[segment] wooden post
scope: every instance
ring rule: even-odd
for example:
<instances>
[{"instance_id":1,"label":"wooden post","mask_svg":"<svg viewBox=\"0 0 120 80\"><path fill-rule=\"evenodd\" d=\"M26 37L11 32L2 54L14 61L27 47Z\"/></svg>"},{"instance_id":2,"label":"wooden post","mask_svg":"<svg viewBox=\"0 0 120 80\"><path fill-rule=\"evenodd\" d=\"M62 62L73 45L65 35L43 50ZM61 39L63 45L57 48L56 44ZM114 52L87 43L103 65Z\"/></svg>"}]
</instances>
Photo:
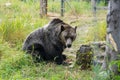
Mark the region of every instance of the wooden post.
<instances>
[{"instance_id":1,"label":"wooden post","mask_svg":"<svg viewBox=\"0 0 120 80\"><path fill-rule=\"evenodd\" d=\"M64 16L64 0L61 0L61 16Z\"/></svg>"},{"instance_id":2,"label":"wooden post","mask_svg":"<svg viewBox=\"0 0 120 80\"><path fill-rule=\"evenodd\" d=\"M40 16L42 17L47 15L47 0L40 0Z\"/></svg>"},{"instance_id":3,"label":"wooden post","mask_svg":"<svg viewBox=\"0 0 120 80\"><path fill-rule=\"evenodd\" d=\"M93 15L95 19L94 20L94 21L98 20L96 18L96 12L97 8L96 3L97 5L96 0L91 0L92 9Z\"/></svg>"}]
</instances>

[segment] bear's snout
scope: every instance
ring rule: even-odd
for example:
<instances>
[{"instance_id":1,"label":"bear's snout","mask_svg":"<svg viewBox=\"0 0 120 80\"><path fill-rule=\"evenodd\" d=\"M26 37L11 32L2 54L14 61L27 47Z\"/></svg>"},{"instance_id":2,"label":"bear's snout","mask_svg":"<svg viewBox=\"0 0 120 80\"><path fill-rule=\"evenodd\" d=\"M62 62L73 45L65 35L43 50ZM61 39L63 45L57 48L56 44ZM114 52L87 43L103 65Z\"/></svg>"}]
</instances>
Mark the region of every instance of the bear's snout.
<instances>
[{"instance_id":1,"label":"bear's snout","mask_svg":"<svg viewBox=\"0 0 120 80\"><path fill-rule=\"evenodd\" d=\"M72 40L69 38L68 38L66 43L66 47L70 48L72 45Z\"/></svg>"},{"instance_id":2,"label":"bear's snout","mask_svg":"<svg viewBox=\"0 0 120 80\"><path fill-rule=\"evenodd\" d=\"M72 45L71 44L67 44L67 46L69 49Z\"/></svg>"}]
</instances>

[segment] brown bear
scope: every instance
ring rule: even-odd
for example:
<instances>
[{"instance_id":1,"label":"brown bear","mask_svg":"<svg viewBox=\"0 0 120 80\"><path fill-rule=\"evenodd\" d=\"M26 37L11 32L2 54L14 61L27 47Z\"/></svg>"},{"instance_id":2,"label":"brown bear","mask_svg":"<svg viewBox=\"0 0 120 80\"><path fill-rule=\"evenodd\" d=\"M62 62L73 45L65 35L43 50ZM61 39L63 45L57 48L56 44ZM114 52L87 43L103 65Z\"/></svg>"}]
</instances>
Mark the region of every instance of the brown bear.
<instances>
[{"instance_id":1,"label":"brown bear","mask_svg":"<svg viewBox=\"0 0 120 80\"><path fill-rule=\"evenodd\" d=\"M36 30L29 34L24 43L22 49L28 53L30 53L34 59L34 60L38 62L42 60L49 61L53 60L54 61L58 64L62 64L66 58L66 56L62 54L63 50L67 47L70 48L72 44L72 43L76 38L76 28L78 27L73 28L68 24L57 18L55 18L42 28L40 28Z\"/></svg>"}]
</instances>

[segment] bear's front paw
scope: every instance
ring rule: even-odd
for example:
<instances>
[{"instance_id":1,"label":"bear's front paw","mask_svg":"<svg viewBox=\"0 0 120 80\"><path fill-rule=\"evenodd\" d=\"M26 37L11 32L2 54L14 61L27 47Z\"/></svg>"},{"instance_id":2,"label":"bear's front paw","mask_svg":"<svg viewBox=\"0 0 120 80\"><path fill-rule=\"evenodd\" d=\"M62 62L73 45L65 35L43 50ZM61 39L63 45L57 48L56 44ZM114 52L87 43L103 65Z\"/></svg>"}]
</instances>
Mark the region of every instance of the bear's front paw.
<instances>
[{"instance_id":1,"label":"bear's front paw","mask_svg":"<svg viewBox=\"0 0 120 80\"><path fill-rule=\"evenodd\" d=\"M54 58L56 64L60 65L61 64L63 63L63 57L61 56L57 57Z\"/></svg>"},{"instance_id":2,"label":"bear's front paw","mask_svg":"<svg viewBox=\"0 0 120 80\"><path fill-rule=\"evenodd\" d=\"M67 58L66 55L62 54L63 61L64 60L68 59Z\"/></svg>"}]
</instances>

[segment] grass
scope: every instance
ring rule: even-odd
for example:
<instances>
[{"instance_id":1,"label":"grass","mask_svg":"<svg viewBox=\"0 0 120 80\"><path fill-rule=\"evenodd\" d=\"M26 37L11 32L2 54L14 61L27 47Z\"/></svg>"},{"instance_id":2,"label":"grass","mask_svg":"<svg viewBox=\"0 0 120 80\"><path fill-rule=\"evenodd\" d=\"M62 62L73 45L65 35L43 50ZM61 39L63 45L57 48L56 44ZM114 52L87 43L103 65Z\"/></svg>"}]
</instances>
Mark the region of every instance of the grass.
<instances>
[{"instance_id":1,"label":"grass","mask_svg":"<svg viewBox=\"0 0 120 80\"><path fill-rule=\"evenodd\" d=\"M1 57L0 64L0 79L3 80L14 80L19 79L17 80L21 79L24 80L28 79L29 80L34 80L32 79L37 80L39 79L46 80L74 80L72 79L76 80L80 78L83 76L90 77L90 75L84 75L86 74L90 74L90 72L85 71L81 71L74 68L70 68L66 66L58 65L57 65L53 63L49 63L47 64L44 62L37 65L32 62L32 60L31 56L27 55L23 52L19 50L14 49L16 48L11 48L8 44L7 42L3 44L0 44L0 50L1 54L0 52ZM84 80L86 80L86 78L83 77L83 79ZM81 75L82 76L80 77L79 75ZM87 79L90 80L88 77ZM1 43L3 43L2 40ZM82 75L80 74L81 73L82 73Z\"/></svg>"},{"instance_id":2,"label":"grass","mask_svg":"<svg viewBox=\"0 0 120 80\"><path fill-rule=\"evenodd\" d=\"M23 42L23 41L27 35L25 34L27 34L34 29L39 28L37 27L42 26L48 21L45 19L37 19L33 21L33 19L29 16L30 17L26 16L21 17L23 16L16 18L15 18L8 20L10 19L7 19L1 22L0 26L0 30L3 41L4 40L11 43ZM30 20L27 20L28 19Z\"/></svg>"},{"instance_id":3,"label":"grass","mask_svg":"<svg viewBox=\"0 0 120 80\"><path fill-rule=\"evenodd\" d=\"M59 65L57 65L53 63L48 63L46 64L45 62L37 64L38 65L34 64L30 55L25 54L25 52L21 51L22 44L25 38L29 33L37 28L41 27L47 23L51 19L47 18L40 18L39 15L39 0L0 0L0 80L96 80L96 77L100 75L96 75L99 71L99 68L95 68L95 70L93 71L81 71L78 67L74 67ZM79 21L71 24L72 25L78 25L77 34L79 35L73 45L73 51L72 55L76 55L76 53L75 53L79 48L80 44L82 44L90 41L94 39L94 33L98 33L96 35L99 40L104 40L105 34L105 25L106 25L104 20L100 20L100 22L96 23L99 25L97 26L92 26L93 24L91 11L90 7L90 3L84 2L80 2L80 3L73 1L70 2L71 9L67 3L65 3L66 8L65 9L65 13L68 17L61 18L67 22L71 21L72 20L71 16L77 15L81 16ZM60 2L56 0L55 1L49 0L48 3L48 11L58 13L60 13ZM101 15L105 15L105 12L101 12L103 13L98 13ZM65 52L69 54L72 52ZM97 32L96 29L100 29ZM97 80L101 80L102 79L97 79ZM89 37L88 33L90 33ZM69 57L72 58L73 60L73 57Z\"/></svg>"},{"instance_id":4,"label":"grass","mask_svg":"<svg viewBox=\"0 0 120 80\"><path fill-rule=\"evenodd\" d=\"M96 23L97 25L92 26L92 29L91 27L88 33L88 38L87 36L88 39L86 40L93 41L105 41L106 37L106 22L104 21L100 21L102 22Z\"/></svg>"}]
</instances>

